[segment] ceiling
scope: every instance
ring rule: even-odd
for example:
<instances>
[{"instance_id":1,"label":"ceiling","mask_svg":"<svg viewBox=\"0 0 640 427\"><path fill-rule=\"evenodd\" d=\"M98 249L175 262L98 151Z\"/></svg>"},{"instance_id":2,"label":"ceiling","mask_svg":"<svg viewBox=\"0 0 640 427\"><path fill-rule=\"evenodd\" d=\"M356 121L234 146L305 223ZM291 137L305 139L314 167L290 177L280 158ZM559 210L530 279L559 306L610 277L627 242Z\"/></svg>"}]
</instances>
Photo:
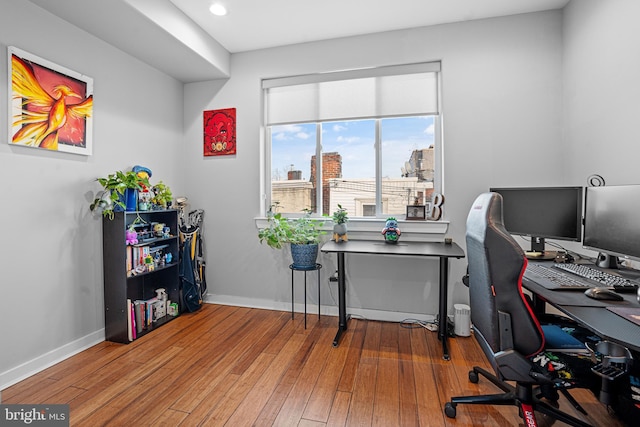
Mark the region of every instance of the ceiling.
<instances>
[{"instance_id":1,"label":"ceiling","mask_svg":"<svg viewBox=\"0 0 640 427\"><path fill-rule=\"evenodd\" d=\"M568 0L399 0L392 3L388 0L269 0L169 0L228 50L232 53L319 40L418 27L561 8L567 4ZM228 10L227 16L217 17L208 12L208 8L214 2L224 4Z\"/></svg>"},{"instance_id":2,"label":"ceiling","mask_svg":"<svg viewBox=\"0 0 640 427\"><path fill-rule=\"evenodd\" d=\"M184 82L207 80L228 77L230 54L253 50L341 37L533 12L563 8L570 0L397 0L392 4L387 0L268 0L30 0L31 2L178 79ZM214 16L207 10L214 1L224 4L229 11L225 17Z\"/></svg>"}]
</instances>

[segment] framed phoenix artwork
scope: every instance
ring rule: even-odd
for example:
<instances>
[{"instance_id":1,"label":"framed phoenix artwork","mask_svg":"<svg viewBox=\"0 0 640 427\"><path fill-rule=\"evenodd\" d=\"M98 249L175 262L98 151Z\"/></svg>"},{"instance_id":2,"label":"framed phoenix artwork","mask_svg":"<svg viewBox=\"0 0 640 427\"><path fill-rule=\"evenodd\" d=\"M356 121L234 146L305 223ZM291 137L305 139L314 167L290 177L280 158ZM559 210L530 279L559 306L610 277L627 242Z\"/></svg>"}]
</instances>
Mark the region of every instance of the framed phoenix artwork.
<instances>
[{"instance_id":1,"label":"framed phoenix artwork","mask_svg":"<svg viewBox=\"0 0 640 427\"><path fill-rule=\"evenodd\" d=\"M236 155L236 108L228 108L226 109L213 110L203 111L204 148L203 146L204 156Z\"/></svg>"},{"instance_id":2,"label":"framed phoenix artwork","mask_svg":"<svg viewBox=\"0 0 640 427\"><path fill-rule=\"evenodd\" d=\"M85 155L92 155L93 79L86 76L14 47L10 46L8 52L9 133L8 144Z\"/></svg>"}]
</instances>

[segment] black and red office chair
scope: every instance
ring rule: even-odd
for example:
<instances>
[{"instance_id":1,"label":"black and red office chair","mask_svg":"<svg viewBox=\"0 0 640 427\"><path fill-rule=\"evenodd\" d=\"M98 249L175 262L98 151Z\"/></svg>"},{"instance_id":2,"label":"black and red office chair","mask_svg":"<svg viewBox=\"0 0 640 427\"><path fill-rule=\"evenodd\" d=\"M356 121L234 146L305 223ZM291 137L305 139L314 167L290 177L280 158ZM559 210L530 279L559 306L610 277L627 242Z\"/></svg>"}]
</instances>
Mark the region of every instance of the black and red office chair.
<instances>
[{"instance_id":1,"label":"black and red office chair","mask_svg":"<svg viewBox=\"0 0 640 427\"><path fill-rule=\"evenodd\" d=\"M456 405L461 404L510 405L519 407L521 416L526 426L537 426L534 410L573 426L589 426L585 422L557 409L546 401L539 398L539 390L546 390L552 401L558 399L557 390L564 386L563 381L533 360L544 351L545 340L542 328L522 291L522 279L527 263L523 250L504 228L502 214L502 197L496 193L486 193L476 197L467 219L466 239L468 264L469 296L474 335L495 371L495 375L479 367L475 367L469 373L470 382L477 383L479 373L501 389L505 393L489 395L452 397L445 405L445 414L452 419L456 416Z\"/></svg>"}]
</instances>

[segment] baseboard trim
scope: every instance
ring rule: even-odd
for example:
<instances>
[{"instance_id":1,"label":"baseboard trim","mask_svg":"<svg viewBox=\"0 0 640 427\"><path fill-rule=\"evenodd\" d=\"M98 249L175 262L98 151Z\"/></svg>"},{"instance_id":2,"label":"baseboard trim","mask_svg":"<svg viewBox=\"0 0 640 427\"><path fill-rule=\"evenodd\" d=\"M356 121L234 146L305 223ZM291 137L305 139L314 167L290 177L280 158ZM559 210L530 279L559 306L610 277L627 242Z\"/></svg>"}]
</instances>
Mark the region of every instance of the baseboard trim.
<instances>
[{"instance_id":1,"label":"baseboard trim","mask_svg":"<svg viewBox=\"0 0 640 427\"><path fill-rule=\"evenodd\" d=\"M23 380L72 356L105 340L105 330L103 328L79 339L52 350L20 365L0 373L0 391Z\"/></svg>"},{"instance_id":2,"label":"baseboard trim","mask_svg":"<svg viewBox=\"0 0 640 427\"><path fill-rule=\"evenodd\" d=\"M291 303L260 299L239 297L225 295L207 294L204 299L205 303L216 304L273 310L280 311L291 311ZM436 315L426 314L399 312L391 311L367 309L352 307L347 307L347 311L350 316L372 320L395 322L401 322L409 319L413 319L426 322L432 322L436 320ZM321 304L321 315L338 316L338 307L330 305L325 306ZM307 303L307 315L318 314L318 305ZM294 312L300 313L304 312L304 303L294 303Z\"/></svg>"}]
</instances>

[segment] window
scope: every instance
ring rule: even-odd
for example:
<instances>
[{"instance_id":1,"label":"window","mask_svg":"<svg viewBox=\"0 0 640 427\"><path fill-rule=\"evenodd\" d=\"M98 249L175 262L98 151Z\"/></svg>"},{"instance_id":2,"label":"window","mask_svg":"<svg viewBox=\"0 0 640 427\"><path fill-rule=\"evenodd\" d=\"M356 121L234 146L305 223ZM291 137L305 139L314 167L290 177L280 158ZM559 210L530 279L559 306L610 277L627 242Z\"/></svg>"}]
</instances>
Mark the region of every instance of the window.
<instances>
[{"instance_id":1,"label":"window","mask_svg":"<svg viewBox=\"0 0 640 427\"><path fill-rule=\"evenodd\" d=\"M308 208L317 214L331 214L339 204L348 210L350 217L377 217L406 214L406 205L428 202L434 190L439 193L441 178L440 155L439 62L268 80L264 80L266 121L266 170L270 172L266 182L265 207L278 203L279 212L297 214Z\"/></svg>"}]
</instances>

